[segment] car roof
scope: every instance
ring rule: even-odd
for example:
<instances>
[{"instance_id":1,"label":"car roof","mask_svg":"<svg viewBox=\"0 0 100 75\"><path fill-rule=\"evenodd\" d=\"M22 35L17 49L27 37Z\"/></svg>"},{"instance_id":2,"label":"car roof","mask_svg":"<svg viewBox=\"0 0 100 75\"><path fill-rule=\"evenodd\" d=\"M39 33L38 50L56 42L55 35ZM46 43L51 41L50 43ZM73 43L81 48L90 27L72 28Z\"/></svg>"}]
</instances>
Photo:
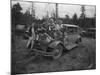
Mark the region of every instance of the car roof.
<instances>
[{"instance_id":1,"label":"car roof","mask_svg":"<svg viewBox=\"0 0 100 75\"><path fill-rule=\"evenodd\" d=\"M69 24L62 24L62 26L73 27L78 27L80 26Z\"/></svg>"},{"instance_id":2,"label":"car roof","mask_svg":"<svg viewBox=\"0 0 100 75\"><path fill-rule=\"evenodd\" d=\"M96 28L87 28L90 30L96 30Z\"/></svg>"}]
</instances>

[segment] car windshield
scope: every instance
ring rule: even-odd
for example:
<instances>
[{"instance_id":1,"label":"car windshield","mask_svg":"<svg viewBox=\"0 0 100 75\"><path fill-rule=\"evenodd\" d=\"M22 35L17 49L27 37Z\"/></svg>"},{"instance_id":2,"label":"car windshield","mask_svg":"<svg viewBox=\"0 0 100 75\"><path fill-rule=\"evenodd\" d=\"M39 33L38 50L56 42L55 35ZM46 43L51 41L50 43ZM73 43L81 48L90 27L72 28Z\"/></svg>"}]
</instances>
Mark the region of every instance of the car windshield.
<instances>
[{"instance_id":1,"label":"car windshield","mask_svg":"<svg viewBox=\"0 0 100 75\"><path fill-rule=\"evenodd\" d=\"M68 27L68 29L67 29L69 33L75 33L79 30L78 29L77 27Z\"/></svg>"}]
</instances>

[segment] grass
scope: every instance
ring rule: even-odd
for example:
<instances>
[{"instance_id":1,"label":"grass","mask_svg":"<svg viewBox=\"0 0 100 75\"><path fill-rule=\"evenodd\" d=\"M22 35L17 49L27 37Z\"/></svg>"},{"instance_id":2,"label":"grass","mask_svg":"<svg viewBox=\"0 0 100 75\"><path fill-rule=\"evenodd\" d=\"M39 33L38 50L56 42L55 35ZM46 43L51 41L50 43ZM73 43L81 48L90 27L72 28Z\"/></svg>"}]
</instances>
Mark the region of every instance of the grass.
<instances>
[{"instance_id":1,"label":"grass","mask_svg":"<svg viewBox=\"0 0 100 75\"><path fill-rule=\"evenodd\" d=\"M16 37L15 36L14 42L16 43L13 43L14 47L11 51L12 51L12 73L20 74L21 73L34 73L49 72L63 71L82 70L95 69L96 67L96 62L95 57L96 59L95 55L96 57L96 40L94 39L84 38L83 37L82 42L79 47L76 48L68 52L69 51L65 51L62 56L62 57L56 60L53 59L49 57L46 57L39 55L34 59L31 59L30 61L31 56L25 56L28 55L29 51L26 48L26 43L27 41L20 39L22 38ZM20 62L21 61L23 62Z\"/></svg>"}]
</instances>

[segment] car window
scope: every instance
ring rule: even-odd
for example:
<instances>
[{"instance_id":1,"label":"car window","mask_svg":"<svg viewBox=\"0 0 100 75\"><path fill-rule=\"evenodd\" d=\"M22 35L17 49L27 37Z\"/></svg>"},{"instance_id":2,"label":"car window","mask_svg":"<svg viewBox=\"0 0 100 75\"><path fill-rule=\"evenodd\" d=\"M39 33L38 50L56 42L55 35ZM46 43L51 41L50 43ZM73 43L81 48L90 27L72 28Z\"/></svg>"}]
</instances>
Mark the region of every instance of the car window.
<instances>
[{"instance_id":1,"label":"car window","mask_svg":"<svg viewBox=\"0 0 100 75\"><path fill-rule=\"evenodd\" d=\"M76 34L78 32L78 28L76 27L68 27L67 30L68 34Z\"/></svg>"},{"instance_id":2,"label":"car window","mask_svg":"<svg viewBox=\"0 0 100 75\"><path fill-rule=\"evenodd\" d=\"M95 32L95 30L93 29L88 29L88 32Z\"/></svg>"}]
</instances>

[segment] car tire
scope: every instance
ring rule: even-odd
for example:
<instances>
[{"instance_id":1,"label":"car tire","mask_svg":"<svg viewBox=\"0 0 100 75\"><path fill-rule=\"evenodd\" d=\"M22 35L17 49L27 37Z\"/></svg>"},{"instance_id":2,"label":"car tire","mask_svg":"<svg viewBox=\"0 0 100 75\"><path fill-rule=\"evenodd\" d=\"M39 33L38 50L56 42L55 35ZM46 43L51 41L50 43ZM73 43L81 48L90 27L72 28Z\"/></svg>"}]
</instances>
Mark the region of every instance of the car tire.
<instances>
[{"instance_id":1,"label":"car tire","mask_svg":"<svg viewBox=\"0 0 100 75\"><path fill-rule=\"evenodd\" d=\"M54 48L53 52L54 50L54 54L53 57L52 55L53 59L57 59L61 57L63 52L63 46L60 44L59 44L55 47L57 48Z\"/></svg>"},{"instance_id":2,"label":"car tire","mask_svg":"<svg viewBox=\"0 0 100 75\"><path fill-rule=\"evenodd\" d=\"M77 39L75 43L78 44L81 42L82 42L82 38L81 37Z\"/></svg>"}]
</instances>

